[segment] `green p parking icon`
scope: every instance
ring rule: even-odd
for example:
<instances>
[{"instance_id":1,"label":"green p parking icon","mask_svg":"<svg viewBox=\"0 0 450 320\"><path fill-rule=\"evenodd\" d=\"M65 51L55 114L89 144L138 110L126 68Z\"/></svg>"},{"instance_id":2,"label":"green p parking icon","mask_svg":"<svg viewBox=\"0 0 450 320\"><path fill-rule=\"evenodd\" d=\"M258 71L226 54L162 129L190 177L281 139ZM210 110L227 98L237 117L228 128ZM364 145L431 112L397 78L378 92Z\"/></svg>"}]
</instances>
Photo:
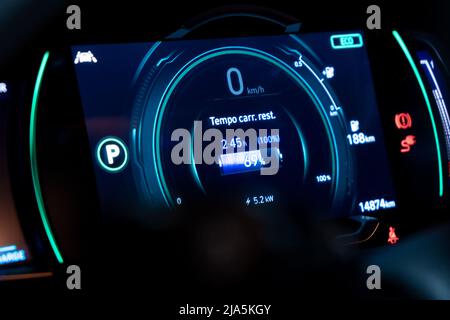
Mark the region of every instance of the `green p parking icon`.
<instances>
[{"instance_id":1,"label":"green p parking icon","mask_svg":"<svg viewBox=\"0 0 450 320\"><path fill-rule=\"evenodd\" d=\"M108 172L112 173L116 173L122 171L126 166L128 162L128 151L126 146L123 141L116 137L105 137L98 143L96 149L96 153L97 161L101 168Z\"/></svg>"}]
</instances>

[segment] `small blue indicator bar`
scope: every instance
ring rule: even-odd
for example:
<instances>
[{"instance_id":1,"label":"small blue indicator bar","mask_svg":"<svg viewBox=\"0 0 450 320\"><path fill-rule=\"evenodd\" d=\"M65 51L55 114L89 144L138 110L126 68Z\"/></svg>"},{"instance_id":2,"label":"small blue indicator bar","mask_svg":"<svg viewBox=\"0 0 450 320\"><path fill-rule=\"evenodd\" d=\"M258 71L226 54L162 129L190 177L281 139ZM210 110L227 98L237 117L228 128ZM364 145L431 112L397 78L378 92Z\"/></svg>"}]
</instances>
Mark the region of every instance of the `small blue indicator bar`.
<instances>
[{"instance_id":1,"label":"small blue indicator bar","mask_svg":"<svg viewBox=\"0 0 450 320\"><path fill-rule=\"evenodd\" d=\"M11 245L11 246L0 247L0 253L5 252L13 251L16 250L16 246L15 245Z\"/></svg>"},{"instance_id":2,"label":"small blue indicator bar","mask_svg":"<svg viewBox=\"0 0 450 320\"><path fill-rule=\"evenodd\" d=\"M332 35L330 38L331 45L333 49L346 49L359 48L363 46L363 39L361 34L357 33L352 33L354 34L346 34Z\"/></svg>"},{"instance_id":3,"label":"small blue indicator bar","mask_svg":"<svg viewBox=\"0 0 450 320\"><path fill-rule=\"evenodd\" d=\"M14 244L10 246L0 247L0 265L4 265L24 261L27 259L26 255L25 250L17 250L17 248Z\"/></svg>"}]
</instances>

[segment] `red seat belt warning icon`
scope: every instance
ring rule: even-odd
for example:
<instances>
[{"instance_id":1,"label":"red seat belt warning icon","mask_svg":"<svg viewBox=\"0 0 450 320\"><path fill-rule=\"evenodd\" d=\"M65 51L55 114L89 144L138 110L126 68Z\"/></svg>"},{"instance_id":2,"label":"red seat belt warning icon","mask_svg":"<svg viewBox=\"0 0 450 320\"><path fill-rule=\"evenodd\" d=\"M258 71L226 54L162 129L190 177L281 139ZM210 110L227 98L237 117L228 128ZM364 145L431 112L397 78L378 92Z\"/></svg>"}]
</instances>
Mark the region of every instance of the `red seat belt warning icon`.
<instances>
[{"instance_id":1,"label":"red seat belt warning icon","mask_svg":"<svg viewBox=\"0 0 450 320\"><path fill-rule=\"evenodd\" d=\"M411 147L415 145L416 143L416 137L413 135L407 135L401 142L401 147L400 152L403 153L407 153L411 151Z\"/></svg>"},{"instance_id":2,"label":"red seat belt warning icon","mask_svg":"<svg viewBox=\"0 0 450 320\"><path fill-rule=\"evenodd\" d=\"M392 245L392 244L396 244L399 239L396 235L395 230L396 229L390 226L389 229L389 234L387 242Z\"/></svg>"},{"instance_id":3,"label":"red seat belt warning icon","mask_svg":"<svg viewBox=\"0 0 450 320\"><path fill-rule=\"evenodd\" d=\"M397 128L400 129L408 129L412 127L412 118L410 114L408 113L400 113L395 115L395 123Z\"/></svg>"}]
</instances>

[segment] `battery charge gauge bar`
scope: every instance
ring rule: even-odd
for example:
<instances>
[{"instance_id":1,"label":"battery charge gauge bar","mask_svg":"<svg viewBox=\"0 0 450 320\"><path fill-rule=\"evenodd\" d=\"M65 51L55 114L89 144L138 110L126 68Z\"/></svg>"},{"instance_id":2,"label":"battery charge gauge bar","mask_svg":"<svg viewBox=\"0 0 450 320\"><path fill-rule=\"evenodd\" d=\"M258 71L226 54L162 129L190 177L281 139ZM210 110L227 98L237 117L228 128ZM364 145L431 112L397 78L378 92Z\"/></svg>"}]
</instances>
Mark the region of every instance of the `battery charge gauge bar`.
<instances>
[{"instance_id":1,"label":"battery charge gauge bar","mask_svg":"<svg viewBox=\"0 0 450 320\"><path fill-rule=\"evenodd\" d=\"M222 175L226 175L249 172L258 171L269 166L272 160L277 160L275 165L279 165L282 161L283 156L278 148L270 148L268 149L262 149L238 152L224 154L220 155L218 163L221 170Z\"/></svg>"}]
</instances>

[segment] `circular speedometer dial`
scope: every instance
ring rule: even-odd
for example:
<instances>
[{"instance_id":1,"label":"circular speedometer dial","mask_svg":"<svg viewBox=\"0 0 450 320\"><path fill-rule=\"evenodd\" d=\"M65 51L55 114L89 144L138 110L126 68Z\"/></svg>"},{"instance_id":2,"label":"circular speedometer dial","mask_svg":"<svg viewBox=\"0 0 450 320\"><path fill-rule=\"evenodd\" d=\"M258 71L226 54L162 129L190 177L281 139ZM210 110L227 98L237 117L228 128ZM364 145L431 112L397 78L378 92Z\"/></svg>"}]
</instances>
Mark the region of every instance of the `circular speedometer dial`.
<instances>
[{"instance_id":1,"label":"circular speedometer dial","mask_svg":"<svg viewBox=\"0 0 450 320\"><path fill-rule=\"evenodd\" d=\"M264 48L234 43L228 46L203 48L193 46L192 51L172 51L168 42L163 46L156 47L140 76L140 91L135 108L136 128L135 149L142 161L136 169L143 171L151 198L172 207L207 201L241 207L281 207L296 203L315 212L332 214L336 210L341 210L350 202L346 197L351 186L350 153L346 148L344 118L337 99L311 62L300 53L301 48L291 48L287 42L276 47Z\"/></svg>"}]
</instances>

